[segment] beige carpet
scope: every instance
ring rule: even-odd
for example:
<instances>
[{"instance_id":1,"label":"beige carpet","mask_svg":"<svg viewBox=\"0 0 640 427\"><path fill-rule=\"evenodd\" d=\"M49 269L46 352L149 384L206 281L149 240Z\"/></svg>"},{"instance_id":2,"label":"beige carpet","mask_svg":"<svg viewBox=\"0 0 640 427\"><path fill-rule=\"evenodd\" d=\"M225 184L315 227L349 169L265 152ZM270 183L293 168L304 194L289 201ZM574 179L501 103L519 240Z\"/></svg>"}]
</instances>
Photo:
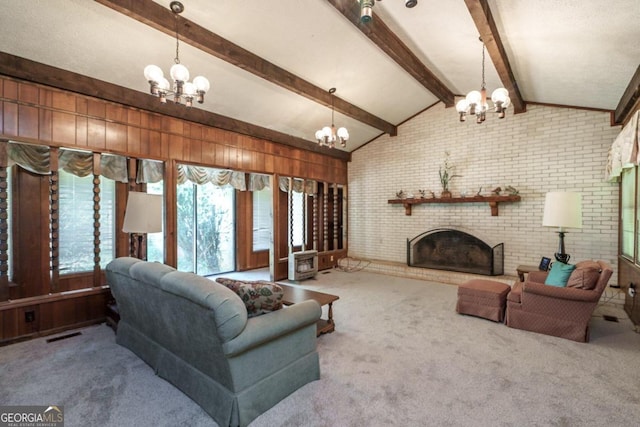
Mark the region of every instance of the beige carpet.
<instances>
[{"instance_id":1,"label":"beige carpet","mask_svg":"<svg viewBox=\"0 0 640 427\"><path fill-rule=\"evenodd\" d=\"M508 328L504 325L454 313L457 287L362 272L350 273L331 271L301 285L341 296L334 306L336 332L318 338L322 379L306 385L254 421L251 426L506 426L631 426L640 423L640 338L618 305L604 304L597 311L621 317L620 323L608 322L597 316L592 319L591 343L584 344ZM179 425L202 426L216 424L194 403L158 376L133 354L115 344L113 332L104 325L83 329L83 335L47 344L43 338L0 348L0 404L64 404L67 426L103 425L108 426L170 426Z\"/></svg>"}]
</instances>

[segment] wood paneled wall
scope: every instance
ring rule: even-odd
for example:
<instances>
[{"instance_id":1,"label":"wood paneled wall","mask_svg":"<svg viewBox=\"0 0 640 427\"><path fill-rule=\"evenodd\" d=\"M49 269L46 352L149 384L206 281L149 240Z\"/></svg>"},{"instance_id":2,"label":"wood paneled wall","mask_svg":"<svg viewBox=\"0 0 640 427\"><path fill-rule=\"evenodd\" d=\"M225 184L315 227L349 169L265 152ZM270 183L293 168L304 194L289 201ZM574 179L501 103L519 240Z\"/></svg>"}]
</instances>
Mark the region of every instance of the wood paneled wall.
<instances>
[{"instance_id":1,"label":"wood paneled wall","mask_svg":"<svg viewBox=\"0 0 640 427\"><path fill-rule=\"evenodd\" d=\"M182 162L206 166L310 179L339 184L347 184L347 162L337 158L217 128L213 122L208 126L147 111L0 75L0 139L123 155L133 158L165 161L165 183L175 183L176 165ZM109 295L108 289L97 286L96 280L105 280L103 275L94 277L92 271L85 275L61 276L59 282L60 289L85 289L70 302L50 289L49 241L29 241L25 240L14 255L17 277L29 276L34 289L10 286L10 302L0 302L0 342L26 335L40 334L93 321L104 321L105 310L95 308L96 300L102 308ZM176 266L176 202L175 185L165 185L165 200L166 225L165 230L165 257L168 264ZM48 235L49 215L47 203L40 203L38 209L23 209L14 216L15 241L19 241L21 231L28 227L42 228L40 235ZM20 193L27 192L40 200L48 201L49 189L44 180L21 173L15 189ZM117 207L118 213L117 222L122 222L127 186L118 184ZM128 253L126 234L118 233L116 252L119 257ZM248 254L242 267L250 268L263 262L264 254L254 259ZM276 225L274 238L276 249L286 237ZM35 311L37 318L35 322L25 323L25 311ZM279 265L276 270L280 279L287 269ZM244 230L241 238L245 240L248 231ZM244 208L251 208L244 199ZM280 207L274 207L274 212L280 212Z\"/></svg>"},{"instance_id":2,"label":"wood paneled wall","mask_svg":"<svg viewBox=\"0 0 640 427\"><path fill-rule=\"evenodd\" d=\"M236 240L238 248L236 252L236 266L237 270L242 271L269 266L269 250L253 252L253 192L247 191L236 191L236 212L238 212L236 226Z\"/></svg>"},{"instance_id":3,"label":"wood paneled wall","mask_svg":"<svg viewBox=\"0 0 640 427\"><path fill-rule=\"evenodd\" d=\"M58 146L126 155L131 157L182 162L246 171L314 179L341 184L347 183L347 166L345 161L315 153L215 128L215 124L205 126L100 100L45 87L0 76L0 99L2 103L0 122L0 135L5 138L52 146Z\"/></svg>"},{"instance_id":4,"label":"wood paneled wall","mask_svg":"<svg viewBox=\"0 0 640 427\"><path fill-rule=\"evenodd\" d=\"M618 265L618 283L625 295L625 301L624 308L629 317L636 326L640 328L640 269L632 262L621 256L619 256ZM631 297L628 292L628 290L631 284L635 285L636 293L635 297Z\"/></svg>"}]
</instances>

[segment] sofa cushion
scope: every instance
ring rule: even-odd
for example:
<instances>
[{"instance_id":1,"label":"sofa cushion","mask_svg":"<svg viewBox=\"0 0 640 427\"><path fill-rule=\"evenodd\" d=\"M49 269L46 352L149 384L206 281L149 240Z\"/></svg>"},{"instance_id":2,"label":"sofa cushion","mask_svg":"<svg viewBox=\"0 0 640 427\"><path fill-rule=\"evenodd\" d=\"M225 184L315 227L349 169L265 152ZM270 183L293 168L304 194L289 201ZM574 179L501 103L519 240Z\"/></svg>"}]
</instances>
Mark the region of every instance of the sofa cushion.
<instances>
[{"instance_id":1,"label":"sofa cushion","mask_svg":"<svg viewBox=\"0 0 640 427\"><path fill-rule=\"evenodd\" d=\"M594 289L600 276L601 270L600 264L594 261L582 261L576 264L575 269L570 276L566 286L576 288L588 290Z\"/></svg>"},{"instance_id":2,"label":"sofa cushion","mask_svg":"<svg viewBox=\"0 0 640 427\"><path fill-rule=\"evenodd\" d=\"M282 288L277 283L266 281L248 281L226 278L217 278L216 281L232 290L241 298L245 305L249 317L252 317L281 309L283 305L282 300L284 292Z\"/></svg>"},{"instance_id":3,"label":"sofa cushion","mask_svg":"<svg viewBox=\"0 0 640 427\"><path fill-rule=\"evenodd\" d=\"M561 262L554 262L548 275L545 280L545 284L548 285L560 287L565 287L571 274L577 266L565 264Z\"/></svg>"}]
</instances>

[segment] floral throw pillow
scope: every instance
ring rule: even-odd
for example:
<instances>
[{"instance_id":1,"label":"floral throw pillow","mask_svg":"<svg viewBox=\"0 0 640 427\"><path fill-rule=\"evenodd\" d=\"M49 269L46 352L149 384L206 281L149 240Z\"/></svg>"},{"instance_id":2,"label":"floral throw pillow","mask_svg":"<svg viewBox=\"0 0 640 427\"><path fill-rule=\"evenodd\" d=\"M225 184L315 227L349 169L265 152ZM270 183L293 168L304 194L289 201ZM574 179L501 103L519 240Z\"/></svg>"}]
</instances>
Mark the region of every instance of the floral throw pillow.
<instances>
[{"instance_id":1,"label":"floral throw pillow","mask_svg":"<svg viewBox=\"0 0 640 427\"><path fill-rule=\"evenodd\" d=\"M283 289L278 284L267 281L245 281L226 278L217 278L216 281L234 291L243 301L247 310L248 317L252 317L278 310L282 308Z\"/></svg>"}]
</instances>

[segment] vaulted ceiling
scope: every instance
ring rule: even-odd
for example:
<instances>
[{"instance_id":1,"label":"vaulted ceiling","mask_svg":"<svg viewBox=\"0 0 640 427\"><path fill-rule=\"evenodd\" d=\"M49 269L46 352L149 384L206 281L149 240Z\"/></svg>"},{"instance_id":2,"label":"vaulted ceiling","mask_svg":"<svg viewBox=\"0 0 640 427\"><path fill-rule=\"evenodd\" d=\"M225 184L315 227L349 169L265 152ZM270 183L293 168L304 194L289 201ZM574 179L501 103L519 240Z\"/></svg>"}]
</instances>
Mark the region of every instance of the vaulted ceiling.
<instances>
[{"instance_id":1,"label":"vaulted ceiling","mask_svg":"<svg viewBox=\"0 0 640 427\"><path fill-rule=\"evenodd\" d=\"M332 153L340 158L382 134L396 135L399 125L438 102L452 108L461 95L481 87L482 39L487 46L486 79L488 92L502 85L508 89L513 103L506 115L525 114L527 102L614 111L614 119L619 122L638 99L640 83L640 0L419 0L415 7L407 8L403 0L376 0L371 23L360 23L360 6L357 0L182 0L186 10L177 18L181 61L195 75L205 75L212 84L203 104L190 109L170 103L162 105L151 95L142 71L147 64L158 64L167 75L175 54L176 19L169 9L170 0L0 0L0 74L23 78L288 144ZM331 87L335 87L335 125L347 127L351 136L345 149L318 149L314 136L316 130L331 123ZM456 109L451 108L451 126L470 126L474 123L458 123Z\"/></svg>"}]
</instances>

